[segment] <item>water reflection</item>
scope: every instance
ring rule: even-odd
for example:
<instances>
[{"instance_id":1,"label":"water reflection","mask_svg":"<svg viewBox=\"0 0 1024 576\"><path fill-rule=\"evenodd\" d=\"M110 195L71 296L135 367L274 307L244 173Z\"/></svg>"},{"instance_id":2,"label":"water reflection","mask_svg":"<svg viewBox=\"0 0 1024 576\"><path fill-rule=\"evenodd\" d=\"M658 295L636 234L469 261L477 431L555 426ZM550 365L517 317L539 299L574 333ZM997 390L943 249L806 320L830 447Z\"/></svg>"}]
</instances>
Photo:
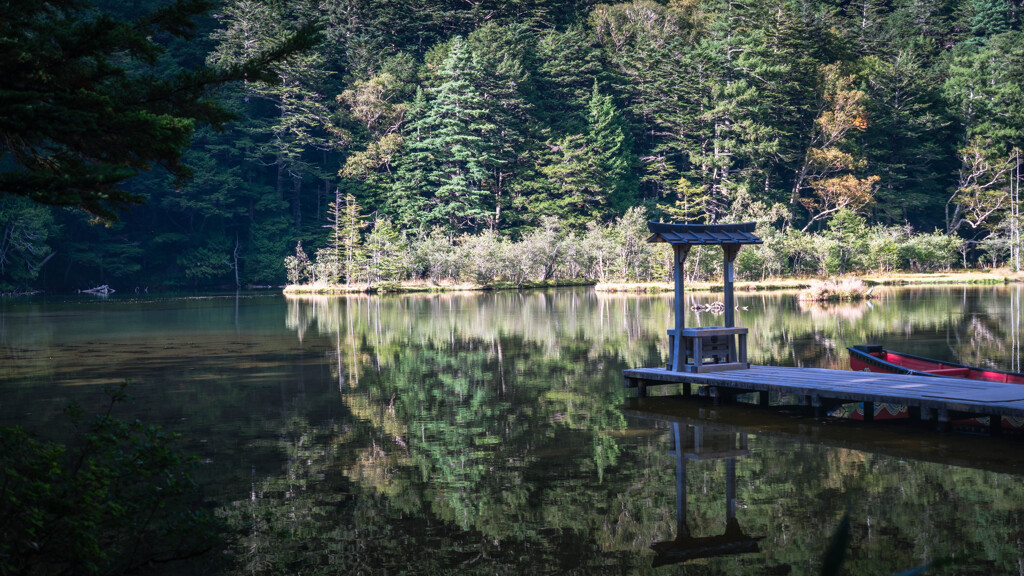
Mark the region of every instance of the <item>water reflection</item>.
<instances>
[{"instance_id":1,"label":"water reflection","mask_svg":"<svg viewBox=\"0 0 1024 576\"><path fill-rule=\"evenodd\" d=\"M1021 370L1021 285L1003 286L931 288L876 288L876 299L857 303L825 304L800 302L793 293L738 294L737 324L750 328L749 359L758 364L848 369L847 345L878 343L890 349L967 364L1012 370ZM630 366L661 365L668 356L666 330L672 323L672 295L601 294L578 289L548 292L422 295L401 297L350 296L342 297L303 296L289 298L287 326L303 341L311 330L321 335L365 333L372 339L371 353L384 348L404 333L415 334L420 340L447 341L456 333L488 342L497 349L506 333L537 343L545 353L560 354L560 342L570 339L598 348L617 351ZM716 301L718 294L687 294L688 301L695 306ZM687 325L702 326L708 313L688 309Z\"/></svg>"},{"instance_id":2,"label":"water reflection","mask_svg":"<svg viewBox=\"0 0 1024 576\"><path fill-rule=\"evenodd\" d=\"M676 465L676 536L673 540L657 542L651 548L657 553L652 563L654 567L704 558L759 552L758 542L763 538L748 536L741 527L736 516L736 459L750 454L747 448L748 436L747 432L721 427L704 421L670 420L672 446L668 453L674 457ZM725 459L725 501L724 506L725 532L716 535L696 536L691 532L687 518L687 494L688 490L687 461Z\"/></svg>"},{"instance_id":3,"label":"water reflection","mask_svg":"<svg viewBox=\"0 0 1024 576\"><path fill-rule=\"evenodd\" d=\"M665 421L630 413L671 405L672 399L650 397L648 405L627 405L621 369L664 363L672 308L671 296L604 295L576 290L407 296L134 300L63 303L35 300L0 302L0 421L46 428L52 419L39 415L44 402L57 414L68 398L132 376L140 417L182 433L205 462L199 478L239 536L234 573L536 573L645 574L687 570L715 574L815 573L831 530L852 501L857 556L851 571L892 574L924 559L959 553L972 561L957 573L1005 573L1016 568L1024 535L1024 492L1018 444L989 439L971 444L947 437L800 417L779 417L764 409L693 404ZM736 322L751 329L749 357L755 363L846 368L845 345L873 342L906 352L966 361L981 356L1006 369L1019 360L1019 288L1012 287L886 290L868 306L802 309L793 294L742 294ZM763 538L748 553L694 558L683 566L655 568L657 544L737 536L736 525L749 538ZM686 459L682 476L672 446L696 456L696 427L700 426L705 456L713 447L747 451L743 456ZM696 305L721 299L717 294L687 295ZM685 501L675 490L685 476Z\"/></svg>"},{"instance_id":4,"label":"water reflection","mask_svg":"<svg viewBox=\"0 0 1024 576\"><path fill-rule=\"evenodd\" d=\"M894 431L854 422L835 422L745 406L714 406L697 398L630 398L623 411L638 430L653 427L664 432L659 440L675 460L678 525L675 538L652 545L657 553L652 565L715 558L712 574L818 573L832 533L846 510L853 520L853 536L846 566L850 573L884 574L897 573L936 558L956 558L952 568L928 573L971 574L1010 573L1024 560L1018 544L1022 535L1021 482L1024 466L1018 443L970 437L941 437L911 429Z\"/></svg>"}]
</instances>

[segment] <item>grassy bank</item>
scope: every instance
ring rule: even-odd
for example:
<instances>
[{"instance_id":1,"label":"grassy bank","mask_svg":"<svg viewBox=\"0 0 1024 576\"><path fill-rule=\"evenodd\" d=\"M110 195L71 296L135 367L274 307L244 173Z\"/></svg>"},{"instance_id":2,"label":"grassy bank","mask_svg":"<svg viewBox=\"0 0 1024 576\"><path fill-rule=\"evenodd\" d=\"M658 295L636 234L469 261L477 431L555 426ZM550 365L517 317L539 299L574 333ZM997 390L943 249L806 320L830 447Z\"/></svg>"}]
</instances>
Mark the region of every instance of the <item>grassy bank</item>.
<instances>
[{"instance_id":1,"label":"grassy bank","mask_svg":"<svg viewBox=\"0 0 1024 576\"><path fill-rule=\"evenodd\" d=\"M328 285L324 284L290 285L284 288L284 294L341 294L374 293L430 293L472 291L509 290L593 285L598 292L651 293L673 292L675 286L670 282L631 283L627 282L596 282L584 280L560 280L552 281L520 283L501 282L489 284L411 281L374 284ZM931 273L899 273L858 277L868 286L892 286L970 284L1003 284L1024 281L1024 273L1016 273L1007 269L996 270ZM761 281L738 281L735 285L737 291L805 290L821 278L804 277L800 278L772 278ZM722 291L723 287L719 281L686 282L685 289L689 292L711 292Z\"/></svg>"},{"instance_id":2,"label":"grassy bank","mask_svg":"<svg viewBox=\"0 0 1024 576\"><path fill-rule=\"evenodd\" d=\"M556 281L527 282L520 284L508 282L501 282L490 284L462 283L433 283L421 281L391 282L376 284L330 285L325 284L299 285L289 285L284 288L283 293L296 295L307 294L329 295L333 294L398 293L433 293L471 291L511 290L593 285L594 281L580 280L560 280Z\"/></svg>"},{"instance_id":3,"label":"grassy bank","mask_svg":"<svg viewBox=\"0 0 1024 576\"><path fill-rule=\"evenodd\" d=\"M950 285L963 284L1004 284L1024 281L1024 273L1014 272L1008 269L993 269L995 270L930 273L900 273L858 276L868 286ZM734 284L737 291L802 290L810 287L812 283L822 278L771 278L761 281L739 281ZM595 290L603 292L623 292L652 293L671 292L675 289L673 283L667 282L638 283L618 282L602 282L595 285ZM687 282L684 289L689 292L723 291L723 284L719 280L711 282Z\"/></svg>"}]
</instances>

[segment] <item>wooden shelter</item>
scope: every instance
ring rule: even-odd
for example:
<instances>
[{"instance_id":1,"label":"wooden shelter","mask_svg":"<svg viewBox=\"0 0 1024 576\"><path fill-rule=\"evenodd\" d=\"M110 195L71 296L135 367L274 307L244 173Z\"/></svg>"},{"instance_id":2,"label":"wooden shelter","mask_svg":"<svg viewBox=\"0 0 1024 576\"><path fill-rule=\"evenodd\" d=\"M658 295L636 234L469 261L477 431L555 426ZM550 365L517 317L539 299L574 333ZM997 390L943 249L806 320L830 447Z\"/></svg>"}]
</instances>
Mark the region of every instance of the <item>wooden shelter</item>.
<instances>
[{"instance_id":1,"label":"wooden shelter","mask_svg":"<svg viewBox=\"0 0 1024 576\"><path fill-rule=\"evenodd\" d=\"M675 292L675 329L669 330L670 344L670 359L668 369L677 372L704 372L750 368L746 358L746 344L747 328L735 328L734 262L742 245L761 244L762 240L754 234L755 223L704 225L648 222L648 227L652 235L647 242L664 242L670 244L673 249ZM691 247L696 245L721 245L724 253L724 306L725 326L685 328L684 272L683 267Z\"/></svg>"}]
</instances>

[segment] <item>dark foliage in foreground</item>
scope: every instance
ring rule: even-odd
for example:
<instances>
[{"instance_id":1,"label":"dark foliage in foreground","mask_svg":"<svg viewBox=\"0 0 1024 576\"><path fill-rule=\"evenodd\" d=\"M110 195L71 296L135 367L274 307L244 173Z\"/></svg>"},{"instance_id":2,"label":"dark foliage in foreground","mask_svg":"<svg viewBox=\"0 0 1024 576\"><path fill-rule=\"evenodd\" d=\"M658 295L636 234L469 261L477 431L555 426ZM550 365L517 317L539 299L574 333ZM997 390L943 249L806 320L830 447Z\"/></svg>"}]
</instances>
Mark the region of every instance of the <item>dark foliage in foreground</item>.
<instances>
[{"instance_id":1,"label":"dark foliage in foreground","mask_svg":"<svg viewBox=\"0 0 1024 576\"><path fill-rule=\"evenodd\" d=\"M0 573L25 575L154 573L162 565L200 556L217 543L218 527L213 517L198 500L196 487L188 472L194 461L182 455L176 445L177 437L138 421L126 422L111 416L113 407L126 400L125 384L113 393L107 412L91 417L75 406L67 410L75 430L68 443L40 439L20 427L0 429Z\"/></svg>"}]
</instances>

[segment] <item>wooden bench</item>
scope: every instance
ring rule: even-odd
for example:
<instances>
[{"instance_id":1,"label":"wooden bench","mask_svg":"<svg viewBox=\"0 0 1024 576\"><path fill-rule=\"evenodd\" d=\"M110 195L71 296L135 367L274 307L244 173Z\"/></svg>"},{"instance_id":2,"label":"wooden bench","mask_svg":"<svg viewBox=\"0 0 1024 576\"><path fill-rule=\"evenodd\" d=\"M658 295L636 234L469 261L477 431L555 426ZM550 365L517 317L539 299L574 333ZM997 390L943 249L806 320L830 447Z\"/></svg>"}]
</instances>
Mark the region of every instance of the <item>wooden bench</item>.
<instances>
[{"instance_id":1,"label":"wooden bench","mask_svg":"<svg viewBox=\"0 0 1024 576\"><path fill-rule=\"evenodd\" d=\"M748 329L744 327L695 327L682 329L682 339L683 361L678 368L674 368L675 338L676 330L668 330L670 350L670 355L668 369L689 372L707 372L750 368L747 359L747 339Z\"/></svg>"}]
</instances>

